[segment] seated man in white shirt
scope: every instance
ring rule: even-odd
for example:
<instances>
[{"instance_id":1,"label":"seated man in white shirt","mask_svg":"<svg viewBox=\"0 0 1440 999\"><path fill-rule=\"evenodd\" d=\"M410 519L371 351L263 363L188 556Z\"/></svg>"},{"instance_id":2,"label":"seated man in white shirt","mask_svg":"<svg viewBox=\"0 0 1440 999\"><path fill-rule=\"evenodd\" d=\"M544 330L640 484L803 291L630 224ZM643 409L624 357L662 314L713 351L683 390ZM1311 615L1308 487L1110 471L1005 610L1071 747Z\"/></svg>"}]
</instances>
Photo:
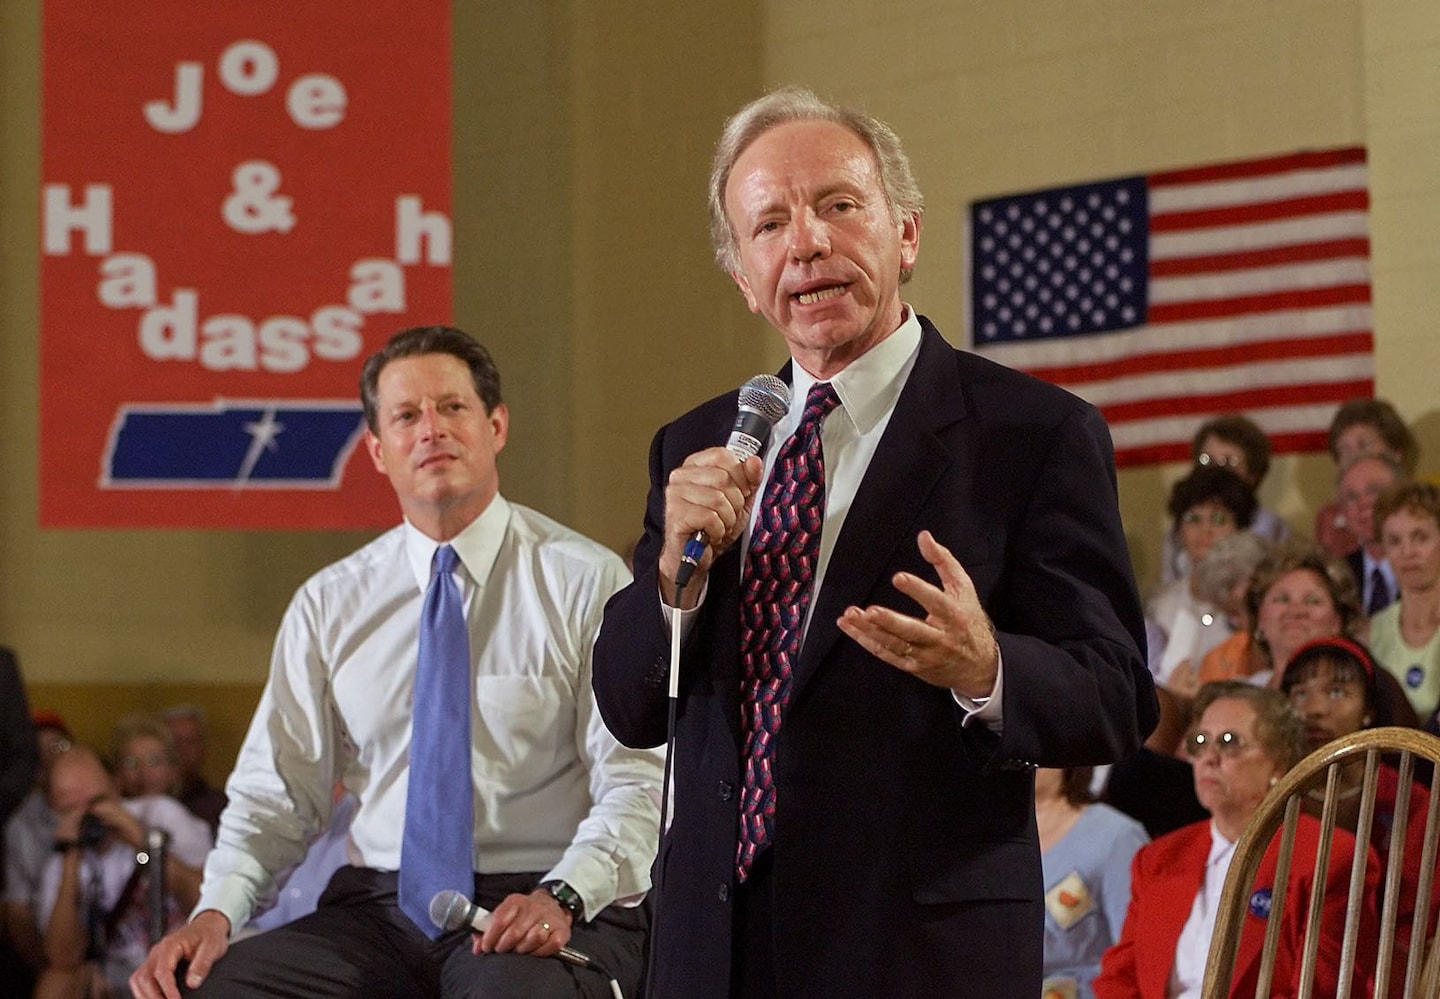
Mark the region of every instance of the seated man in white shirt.
<instances>
[{"instance_id":1,"label":"seated man in white shirt","mask_svg":"<svg viewBox=\"0 0 1440 999\"><path fill-rule=\"evenodd\" d=\"M192 922L157 945L130 985L142 999L177 996L177 966L187 987L205 996L534 996L611 995L607 977L551 959L566 945L591 957L631 992L638 986L646 927L644 900L657 837L661 753L622 748L603 726L591 693L591 654L606 599L630 580L619 556L531 509L509 503L499 494L496 459L507 440L508 414L489 352L458 329L431 327L402 331L364 365L361 380L368 453L397 493L405 522L303 584L281 623L267 685L226 790L229 797ZM248 940L230 942L278 873L294 863L329 817L336 779L359 799L348 842L350 865L337 870L314 913ZM445 887L493 912L485 932L438 931L415 888L441 853L451 857ZM430 767L426 761L456 749L440 738L460 729L460 767ZM460 692L436 699L429 684L456 679ZM437 671L436 658L459 659L458 671ZM458 806L465 819L437 818ZM459 709L442 724L431 713ZM440 790L458 774L461 790Z\"/></svg>"}]
</instances>

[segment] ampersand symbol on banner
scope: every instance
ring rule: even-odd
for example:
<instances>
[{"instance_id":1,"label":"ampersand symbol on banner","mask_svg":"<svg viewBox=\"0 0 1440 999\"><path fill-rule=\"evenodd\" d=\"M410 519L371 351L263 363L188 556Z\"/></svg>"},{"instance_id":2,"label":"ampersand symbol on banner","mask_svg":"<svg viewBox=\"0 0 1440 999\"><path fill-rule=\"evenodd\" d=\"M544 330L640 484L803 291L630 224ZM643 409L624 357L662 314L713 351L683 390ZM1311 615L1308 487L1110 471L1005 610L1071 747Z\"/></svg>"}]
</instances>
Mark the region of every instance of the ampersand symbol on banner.
<instances>
[{"instance_id":1,"label":"ampersand symbol on banner","mask_svg":"<svg viewBox=\"0 0 1440 999\"><path fill-rule=\"evenodd\" d=\"M241 163L232 174L232 194L225 199L222 213L226 223L239 232L253 234L270 231L289 232L296 222L291 209L293 198L273 195L281 183L281 172L272 164L258 159Z\"/></svg>"}]
</instances>

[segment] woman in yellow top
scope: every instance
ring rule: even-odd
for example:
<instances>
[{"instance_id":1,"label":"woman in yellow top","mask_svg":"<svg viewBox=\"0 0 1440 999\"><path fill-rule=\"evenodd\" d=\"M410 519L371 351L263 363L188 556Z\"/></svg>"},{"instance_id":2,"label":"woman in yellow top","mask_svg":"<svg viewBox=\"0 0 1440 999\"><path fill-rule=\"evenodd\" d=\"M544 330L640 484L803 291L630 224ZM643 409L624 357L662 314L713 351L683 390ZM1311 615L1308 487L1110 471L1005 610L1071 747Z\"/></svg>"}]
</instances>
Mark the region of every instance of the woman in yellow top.
<instances>
[{"instance_id":1,"label":"woman in yellow top","mask_svg":"<svg viewBox=\"0 0 1440 999\"><path fill-rule=\"evenodd\" d=\"M1421 722L1434 729L1437 705L1440 701L1440 488L1427 482L1404 482L1392 487L1377 499L1374 510L1376 533L1398 583L1399 599L1380 611L1370 622L1370 648L1378 663L1398 680Z\"/></svg>"}]
</instances>

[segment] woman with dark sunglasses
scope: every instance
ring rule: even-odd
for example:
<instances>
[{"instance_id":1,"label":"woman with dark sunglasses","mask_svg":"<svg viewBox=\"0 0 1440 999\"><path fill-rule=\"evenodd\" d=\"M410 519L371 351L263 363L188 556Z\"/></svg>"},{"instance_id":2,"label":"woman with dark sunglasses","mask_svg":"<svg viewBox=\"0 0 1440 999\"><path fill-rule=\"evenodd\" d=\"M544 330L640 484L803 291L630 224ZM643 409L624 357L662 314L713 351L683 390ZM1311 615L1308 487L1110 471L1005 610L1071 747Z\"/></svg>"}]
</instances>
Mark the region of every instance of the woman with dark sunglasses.
<instances>
[{"instance_id":1,"label":"woman with dark sunglasses","mask_svg":"<svg viewBox=\"0 0 1440 999\"><path fill-rule=\"evenodd\" d=\"M1159 838L1138 851L1132 864L1131 897L1120 940L1105 953L1093 988L1097 999L1169 999L1199 996L1222 888L1237 841L1272 785L1307 752L1301 723L1280 691L1239 681L1226 681L1204 685L1195 701L1195 721L1184 743L1193 761L1196 795L1211 817ZM1292 996L1298 983L1305 919L1288 916L1306 913L1320 834L1317 820L1302 814L1297 828L1289 883L1284 888L1284 921L1272 979L1272 996ZM1331 845L1314 995L1337 994L1347 887L1356 840L1340 829ZM1232 997L1255 995L1266 920L1275 886L1278 840L1270 845L1256 876L1238 950L1230 993ZM1373 968L1374 944L1378 930L1374 901L1379 869L1372 854L1367 870L1357 969ZM1357 970L1357 987L1367 972Z\"/></svg>"}]
</instances>

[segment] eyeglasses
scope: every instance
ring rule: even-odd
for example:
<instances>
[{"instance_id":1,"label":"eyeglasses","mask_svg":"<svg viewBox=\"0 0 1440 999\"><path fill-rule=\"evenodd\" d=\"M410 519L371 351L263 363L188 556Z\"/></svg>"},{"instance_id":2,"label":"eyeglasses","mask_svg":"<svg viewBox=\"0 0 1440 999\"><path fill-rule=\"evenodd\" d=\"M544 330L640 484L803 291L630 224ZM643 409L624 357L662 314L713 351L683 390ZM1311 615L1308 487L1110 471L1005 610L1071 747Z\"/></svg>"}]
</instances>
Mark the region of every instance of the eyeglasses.
<instances>
[{"instance_id":1,"label":"eyeglasses","mask_svg":"<svg viewBox=\"0 0 1440 999\"><path fill-rule=\"evenodd\" d=\"M1193 759L1197 759L1203 755L1207 749L1215 749L1222 758L1235 758L1250 745L1240 734L1227 730L1213 735L1204 731L1196 731L1189 734L1184 743L1187 755Z\"/></svg>"},{"instance_id":2,"label":"eyeglasses","mask_svg":"<svg viewBox=\"0 0 1440 999\"><path fill-rule=\"evenodd\" d=\"M1186 511L1181 518L1182 525L1189 526L1196 526L1208 523L1212 526L1220 527L1229 526L1235 523L1233 515L1226 509L1215 509L1206 513L1199 510Z\"/></svg>"},{"instance_id":3,"label":"eyeglasses","mask_svg":"<svg viewBox=\"0 0 1440 999\"><path fill-rule=\"evenodd\" d=\"M126 756L120 760L120 767L125 770L136 770L142 767L153 769L166 765L168 761L164 756L152 755L147 757Z\"/></svg>"},{"instance_id":4,"label":"eyeglasses","mask_svg":"<svg viewBox=\"0 0 1440 999\"><path fill-rule=\"evenodd\" d=\"M1237 468L1242 464L1243 458L1238 455L1213 455L1207 452L1201 452L1196 458L1196 464L1203 466Z\"/></svg>"}]
</instances>

